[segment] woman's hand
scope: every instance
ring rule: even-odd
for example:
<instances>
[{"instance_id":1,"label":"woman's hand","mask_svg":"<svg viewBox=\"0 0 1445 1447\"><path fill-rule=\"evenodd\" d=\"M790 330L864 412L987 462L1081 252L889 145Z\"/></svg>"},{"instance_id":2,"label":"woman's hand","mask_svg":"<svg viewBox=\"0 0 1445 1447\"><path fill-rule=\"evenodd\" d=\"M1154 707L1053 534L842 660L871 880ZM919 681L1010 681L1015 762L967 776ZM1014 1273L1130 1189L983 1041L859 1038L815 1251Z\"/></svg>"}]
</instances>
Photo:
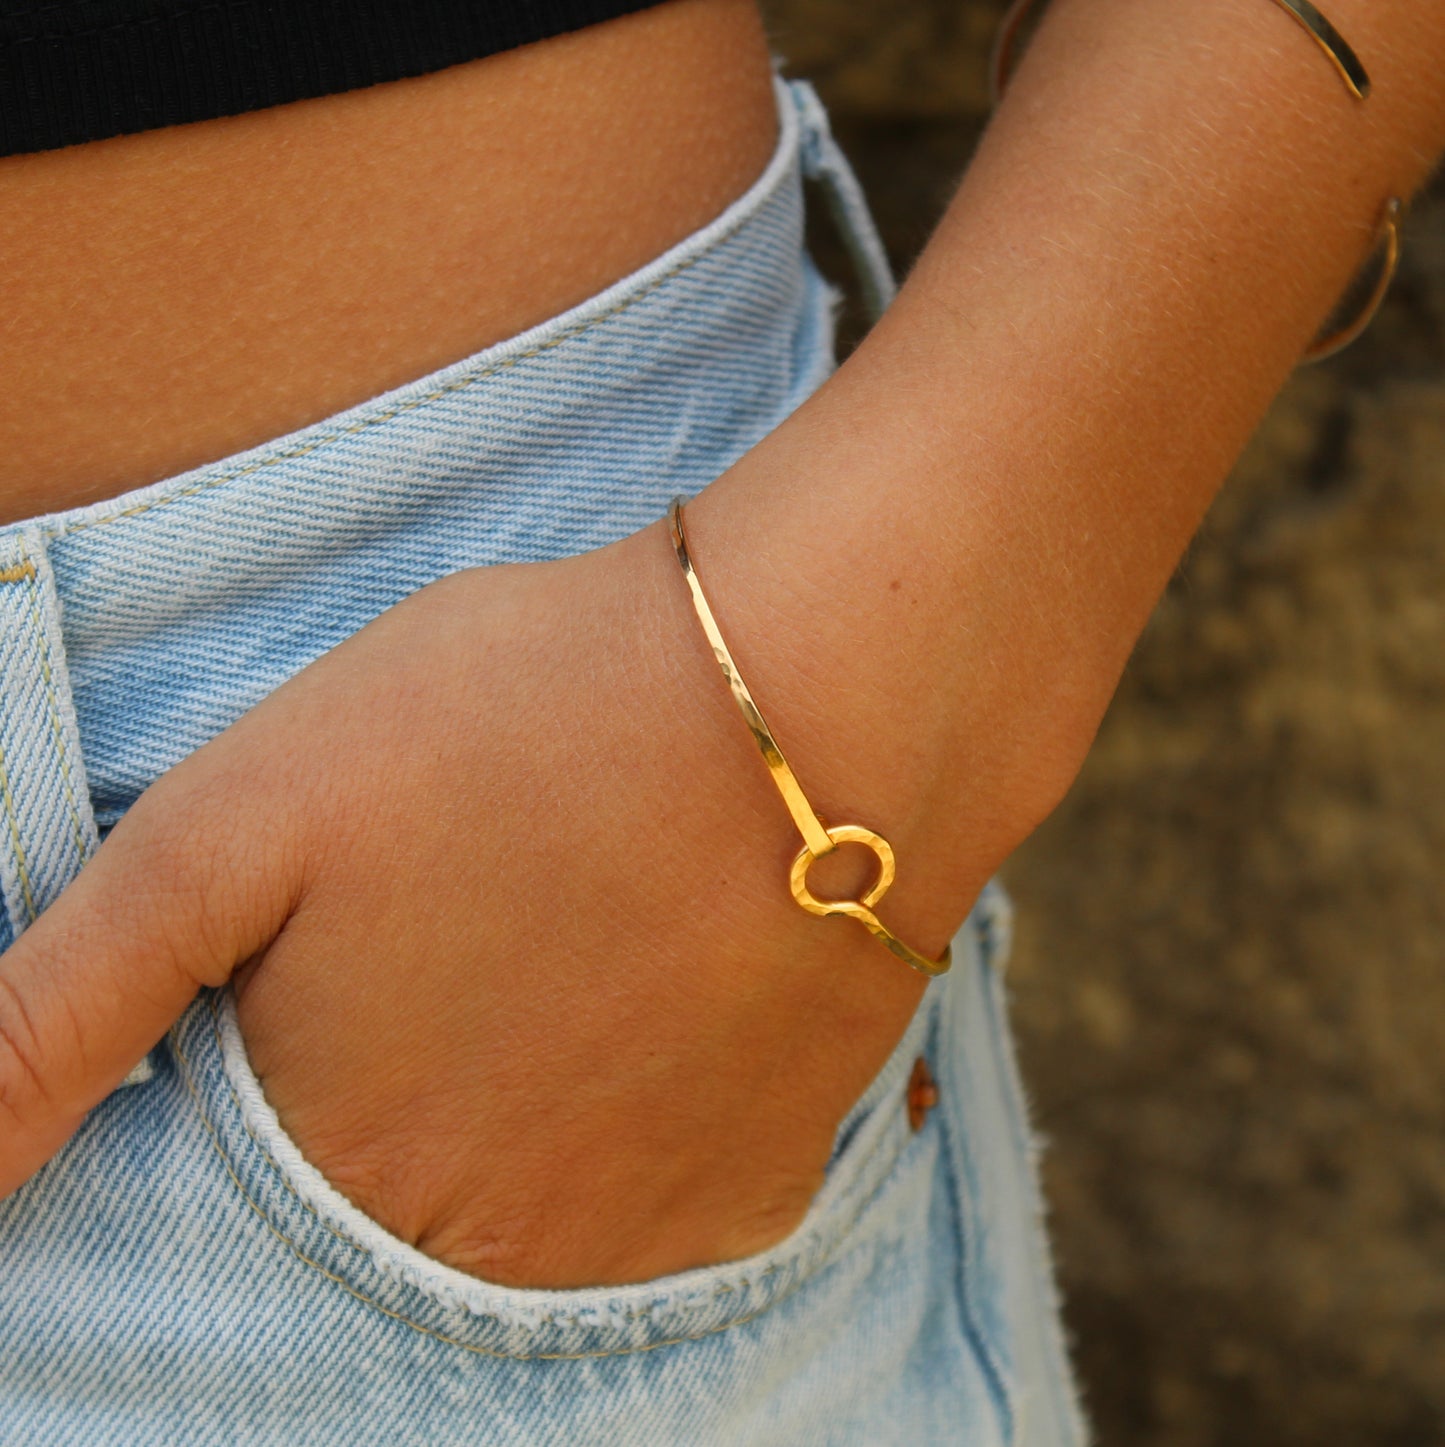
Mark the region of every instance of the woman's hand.
<instances>
[{"instance_id":1,"label":"woman's hand","mask_svg":"<svg viewBox=\"0 0 1445 1447\"><path fill-rule=\"evenodd\" d=\"M498 1283L559 1287L640 1279L763 1250L798 1224L821 1180L838 1123L900 1037L924 984L848 921L805 916L786 893L786 867L799 842L710 655L661 523L609 547L557 562L473 569L426 587L307 669L145 793L68 892L0 961L0 1187L10 1190L50 1155L203 985L235 978L243 1034L269 1099L306 1156L357 1205L425 1252ZM846 849L815 867L811 886L840 893L869 877L872 865Z\"/></svg>"}]
</instances>

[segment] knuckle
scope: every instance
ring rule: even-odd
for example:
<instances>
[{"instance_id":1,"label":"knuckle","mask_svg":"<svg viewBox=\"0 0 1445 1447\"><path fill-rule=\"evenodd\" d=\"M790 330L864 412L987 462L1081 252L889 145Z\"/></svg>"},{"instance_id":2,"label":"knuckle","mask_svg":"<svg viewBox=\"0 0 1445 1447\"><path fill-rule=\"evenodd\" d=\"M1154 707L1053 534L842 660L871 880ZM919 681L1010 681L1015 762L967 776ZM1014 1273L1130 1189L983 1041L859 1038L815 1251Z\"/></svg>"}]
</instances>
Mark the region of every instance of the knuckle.
<instances>
[{"instance_id":1,"label":"knuckle","mask_svg":"<svg viewBox=\"0 0 1445 1447\"><path fill-rule=\"evenodd\" d=\"M24 997L10 981L0 975L0 1116L17 1126L22 1126L35 1112L51 1103L43 1069L43 1050Z\"/></svg>"},{"instance_id":2,"label":"knuckle","mask_svg":"<svg viewBox=\"0 0 1445 1447\"><path fill-rule=\"evenodd\" d=\"M220 985L239 961L263 946L294 908L294 873L287 865L283 850L268 842L265 828L259 829L212 797L213 790L187 787L144 797L119 825L110 840L124 856L124 908L136 933L162 945L173 963L198 984ZM166 921L163 931L154 927L158 916Z\"/></svg>"}]
</instances>

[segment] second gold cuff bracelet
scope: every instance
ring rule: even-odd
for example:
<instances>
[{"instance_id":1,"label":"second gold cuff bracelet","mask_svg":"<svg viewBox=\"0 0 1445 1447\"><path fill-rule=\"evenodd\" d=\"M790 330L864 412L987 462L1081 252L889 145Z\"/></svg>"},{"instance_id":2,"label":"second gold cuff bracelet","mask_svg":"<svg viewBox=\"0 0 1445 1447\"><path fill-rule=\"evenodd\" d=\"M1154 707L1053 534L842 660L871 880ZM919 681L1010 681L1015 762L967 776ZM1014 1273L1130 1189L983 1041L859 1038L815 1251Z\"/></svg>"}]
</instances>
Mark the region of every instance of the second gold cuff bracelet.
<instances>
[{"instance_id":1,"label":"second gold cuff bracelet","mask_svg":"<svg viewBox=\"0 0 1445 1447\"><path fill-rule=\"evenodd\" d=\"M669 509L672 542L689 587L692 602L718 662L787 807L804 841L792 864L789 882L793 897L802 909L819 916L843 915L857 920L892 953L925 976L939 976L951 967L951 944L936 961L914 950L892 933L872 911L896 877L894 853L886 838L860 824L825 825L812 808L743 680L718 628L691 561L683 528L683 498L675 497ZM819 899L808 889L807 876L813 862L848 841L871 848L879 864L876 878L859 899Z\"/></svg>"},{"instance_id":2,"label":"second gold cuff bracelet","mask_svg":"<svg viewBox=\"0 0 1445 1447\"><path fill-rule=\"evenodd\" d=\"M1300 359L1308 364L1324 360L1346 348L1366 330L1381 305L1397 269L1400 251L1400 222L1404 204L1398 196L1390 196L1382 206L1376 230L1374 252L1382 255L1374 280L1353 318L1314 338ZM1359 56L1330 21L1308 0L1274 0L1312 39L1336 69L1352 97L1365 101L1371 93L1371 80ZM997 107L1012 71L1018 34L1027 16L1035 9L1039 0L1011 0L998 27L989 66L989 88L992 104Z\"/></svg>"}]
</instances>

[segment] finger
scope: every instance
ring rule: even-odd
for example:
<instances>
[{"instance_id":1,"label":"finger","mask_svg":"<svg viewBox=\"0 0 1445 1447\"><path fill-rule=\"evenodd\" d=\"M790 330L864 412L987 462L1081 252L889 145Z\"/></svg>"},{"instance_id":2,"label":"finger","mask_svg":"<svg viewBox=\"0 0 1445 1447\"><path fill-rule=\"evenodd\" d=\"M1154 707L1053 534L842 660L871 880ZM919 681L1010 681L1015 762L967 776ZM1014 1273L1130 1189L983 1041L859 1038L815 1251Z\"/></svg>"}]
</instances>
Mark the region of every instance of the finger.
<instances>
[{"instance_id":1,"label":"finger","mask_svg":"<svg viewBox=\"0 0 1445 1447\"><path fill-rule=\"evenodd\" d=\"M166 1031L202 984L222 984L238 964L271 941L291 911L283 851L266 847L265 835L246 823L245 810L201 808L195 791L159 785L147 792L53 905L0 958L0 1197L15 1189L64 1144L90 1108L111 1091Z\"/></svg>"}]
</instances>

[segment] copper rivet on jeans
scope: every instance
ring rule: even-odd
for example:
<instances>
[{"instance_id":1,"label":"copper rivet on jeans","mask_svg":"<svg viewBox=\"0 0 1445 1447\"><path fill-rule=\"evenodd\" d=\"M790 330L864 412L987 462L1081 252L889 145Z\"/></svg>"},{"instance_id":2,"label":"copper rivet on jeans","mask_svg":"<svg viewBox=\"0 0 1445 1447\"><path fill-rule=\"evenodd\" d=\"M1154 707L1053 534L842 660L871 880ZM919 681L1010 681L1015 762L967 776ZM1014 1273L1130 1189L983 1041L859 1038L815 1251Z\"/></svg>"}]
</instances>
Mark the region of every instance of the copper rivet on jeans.
<instances>
[{"instance_id":1,"label":"copper rivet on jeans","mask_svg":"<svg viewBox=\"0 0 1445 1447\"><path fill-rule=\"evenodd\" d=\"M915 1062L910 1078L906 1097L909 1122L913 1131L917 1132L922 1128L929 1110L938 1104L939 1096L937 1087L924 1057L920 1056Z\"/></svg>"}]
</instances>

